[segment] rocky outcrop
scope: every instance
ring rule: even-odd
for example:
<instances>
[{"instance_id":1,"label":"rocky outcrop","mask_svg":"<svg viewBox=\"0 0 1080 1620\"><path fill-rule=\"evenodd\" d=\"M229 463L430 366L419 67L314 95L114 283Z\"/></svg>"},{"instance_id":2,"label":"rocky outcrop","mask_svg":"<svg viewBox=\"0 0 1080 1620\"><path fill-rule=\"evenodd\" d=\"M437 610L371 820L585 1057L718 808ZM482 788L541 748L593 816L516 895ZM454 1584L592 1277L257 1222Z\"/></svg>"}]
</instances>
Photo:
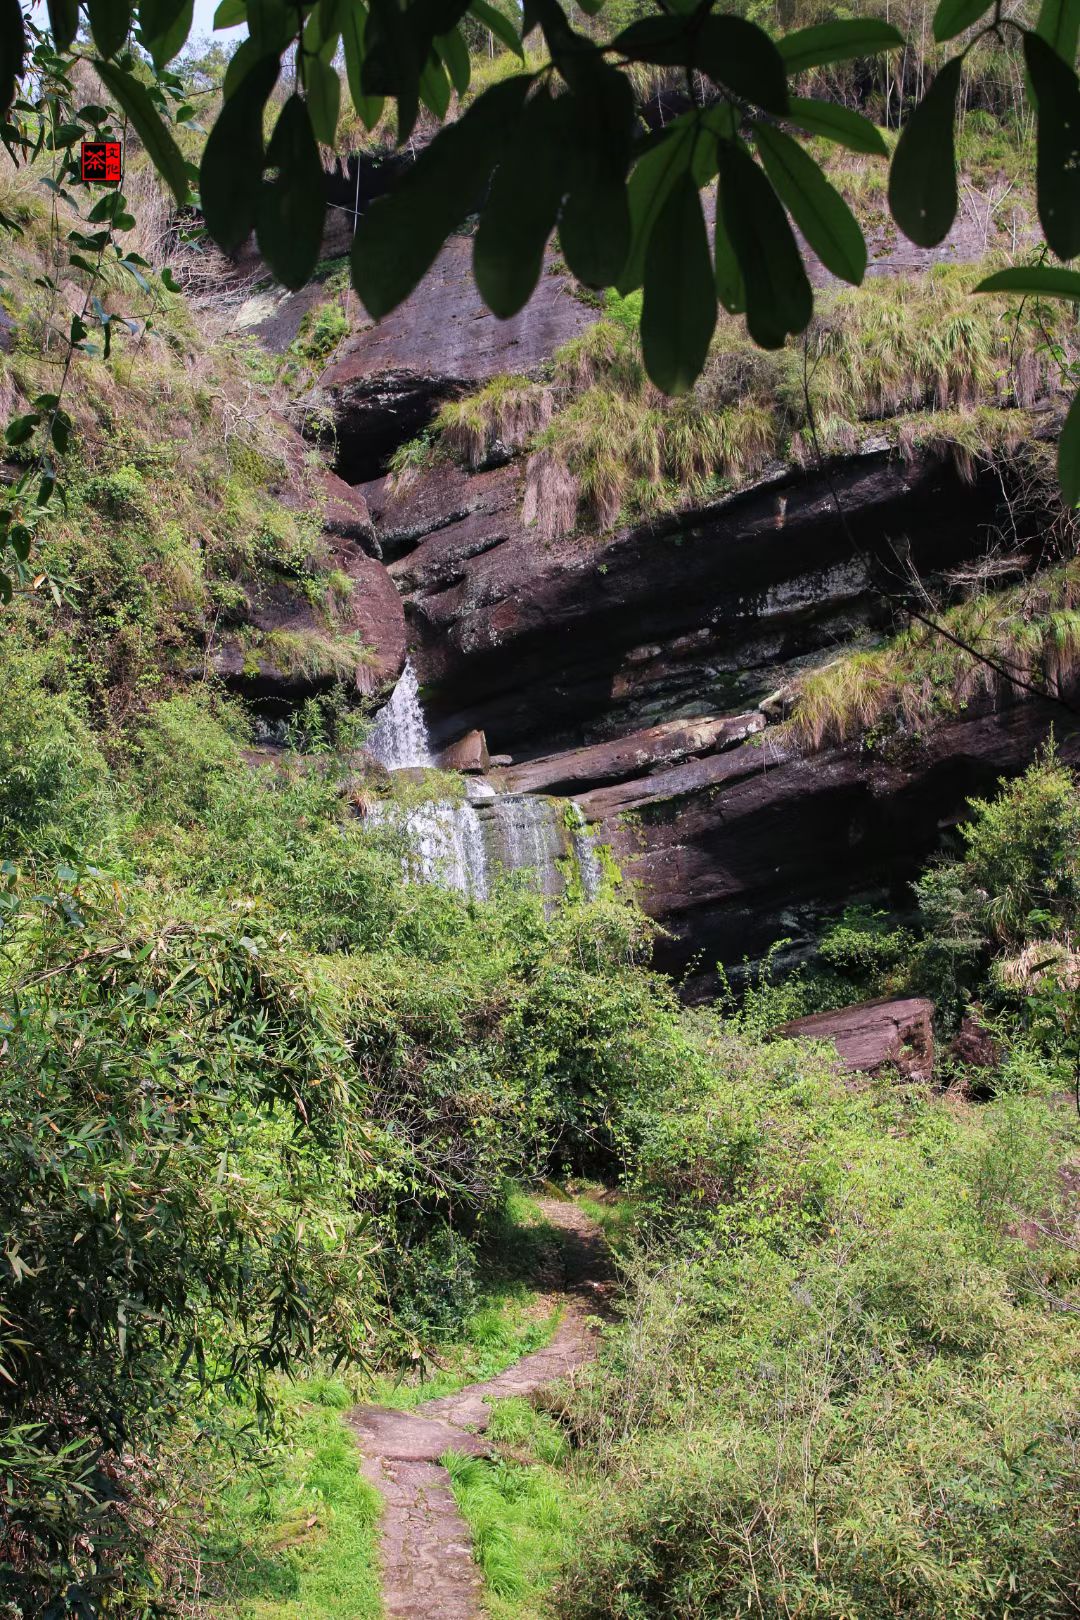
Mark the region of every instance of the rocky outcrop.
<instances>
[{"instance_id":1,"label":"rocky outcrop","mask_svg":"<svg viewBox=\"0 0 1080 1620\"><path fill-rule=\"evenodd\" d=\"M336 421L335 466L353 484L384 474L388 458L397 447L422 432L442 402L501 373L531 374L547 363L555 349L597 320L597 309L576 298L571 281L558 270L550 253L534 296L519 314L506 321L497 320L480 300L471 272L472 240L466 236L451 237L422 286L377 325L367 325L353 335L321 382Z\"/></svg>"},{"instance_id":2,"label":"rocky outcrop","mask_svg":"<svg viewBox=\"0 0 1080 1620\"><path fill-rule=\"evenodd\" d=\"M928 1084L932 1077L934 1059L933 1002L924 998L873 1001L796 1020L783 1025L778 1033L784 1036L831 1042L847 1070L875 1074L890 1068L907 1079Z\"/></svg>"},{"instance_id":3,"label":"rocky outcrop","mask_svg":"<svg viewBox=\"0 0 1080 1620\"><path fill-rule=\"evenodd\" d=\"M1067 758L1078 744L1072 717L1046 703L998 700L942 720L929 734L891 749L853 747L807 756L792 745L782 727L787 684L800 672L892 627L896 594L979 562L1005 515L1001 468L970 469L931 445L902 456L881 439L822 471L775 467L751 487L665 518L608 533L547 540L526 519L526 471L520 457L471 471L448 460L386 476L389 455L426 425L441 402L507 372L536 375L557 347L597 318L550 261L531 301L514 321L499 324L480 305L469 271L470 239L454 237L419 290L385 322L355 332L320 385L338 422L336 468L364 496L375 538L357 527L354 543L381 554L400 599L433 747L443 761L481 773L498 794L574 797L597 840L608 843L646 909L663 925L655 956L692 994L708 993L717 961L730 967L788 937L795 952L808 949L823 916L855 898L907 902L909 882L974 795L992 791L999 775L1023 768L1053 722ZM973 259L983 250L982 228L969 207L940 257ZM875 243L875 273L914 268L903 244ZM1038 544L1034 518L1030 533L1009 528L1009 546L1034 561Z\"/></svg>"},{"instance_id":4,"label":"rocky outcrop","mask_svg":"<svg viewBox=\"0 0 1080 1620\"><path fill-rule=\"evenodd\" d=\"M607 742L570 750L499 771L495 779L504 791L515 792L577 793L604 783L633 781L694 757L710 755L727 749L764 729L766 719L759 711L744 714L673 721Z\"/></svg>"},{"instance_id":5,"label":"rocky outcrop","mask_svg":"<svg viewBox=\"0 0 1080 1620\"><path fill-rule=\"evenodd\" d=\"M657 963L683 980L690 997L711 993L713 964L760 958L778 940L791 939L796 950L809 950L824 918L857 898L908 908L911 880L940 847L944 832L965 818L970 796L992 794L1000 777L1022 771L1053 728L1063 759L1080 762L1080 716L1047 702L1032 701L939 725L920 740L893 751L853 748L806 756L769 732L732 750L580 796L578 802L602 843L606 841L647 909L668 931L657 944Z\"/></svg>"},{"instance_id":6,"label":"rocky outcrop","mask_svg":"<svg viewBox=\"0 0 1080 1620\"><path fill-rule=\"evenodd\" d=\"M446 465L396 491L376 483L365 490L405 606L413 658L423 684L432 734L444 744L469 729L484 729L493 752L528 758L618 736L672 720L740 712L754 706L804 661L842 646L889 619L879 580L897 589L912 567L927 580L978 553L1001 505L1001 485L993 472L967 485L947 454L921 454L908 463L883 445L833 468L828 478L787 470L716 503L598 539L572 537L545 543L521 522L521 470L513 465L474 475Z\"/></svg>"}]
</instances>

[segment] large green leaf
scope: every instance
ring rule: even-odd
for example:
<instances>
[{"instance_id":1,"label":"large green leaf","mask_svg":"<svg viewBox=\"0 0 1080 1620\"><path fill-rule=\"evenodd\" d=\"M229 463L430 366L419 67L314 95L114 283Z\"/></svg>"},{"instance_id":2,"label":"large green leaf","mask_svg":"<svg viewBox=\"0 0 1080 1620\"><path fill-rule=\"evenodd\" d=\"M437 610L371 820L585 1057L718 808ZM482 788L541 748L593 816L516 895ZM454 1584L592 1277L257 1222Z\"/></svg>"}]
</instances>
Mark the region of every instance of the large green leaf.
<instances>
[{"instance_id":1,"label":"large green leaf","mask_svg":"<svg viewBox=\"0 0 1080 1620\"><path fill-rule=\"evenodd\" d=\"M1067 65L1075 66L1080 28L1080 0L1043 0L1039 15L1036 32Z\"/></svg>"},{"instance_id":2,"label":"large green leaf","mask_svg":"<svg viewBox=\"0 0 1080 1620\"><path fill-rule=\"evenodd\" d=\"M955 108L962 67L961 58L953 58L941 69L926 95L905 123L891 165L889 188L891 213L903 232L920 247L933 247L943 240L951 229L957 210L957 190L954 133Z\"/></svg>"},{"instance_id":3,"label":"large green leaf","mask_svg":"<svg viewBox=\"0 0 1080 1620\"><path fill-rule=\"evenodd\" d=\"M657 65L698 69L742 97L768 111L781 115L787 108L786 68L776 45L760 27L736 16L708 14L694 17L660 16L642 19L620 32L611 44L613 50L629 58Z\"/></svg>"},{"instance_id":4,"label":"large green leaf","mask_svg":"<svg viewBox=\"0 0 1080 1620\"><path fill-rule=\"evenodd\" d=\"M568 120L564 98L553 98L545 87L527 103L512 140L505 146L475 238L473 261L476 285L488 307L502 319L514 314L528 301L541 272L545 247L554 228L565 186L570 150L567 138Z\"/></svg>"},{"instance_id":5,"label":"large green leaf","mask_svg":"<svg viewBox=\"0 0 1080 1620\"><path fill-rule=\"evenodd\" d=\"M209 135L200 166L200 203L208 230L215 241L227 253L242 245L255 225L264 162L263 111L279 74L279 58L269 55L251 67L230 99L226 101Z\"/></svg>"},{"instance_id":6,"label":"large green leaf","mask_svg":"<svg viewBox=\"0 0 1080 1620\"><path fill-rule=\"evenodd\" d=\"M397 97L399 144L408 138L414 126L421 98L437 112L448 98L449 88L443 93L444 71L438 57L433 55L434 40L455 28L468 7L469 0L415 0L404 12L395 0L370 0L365 36L365 58L360 74L365 95Z\"/></svg>"},{"instance_id":7,"label":"large green leaf","mask_svg":"<svg viewBox=\"0 0 1080 1620\"><path fill-rule=\"evenodd\" d=\"M1028 32L1024 38L1025 60L1037 102L1038 124L1036 179L1038 214L1047 243L1057 256L1066 261L1080 254L1080 88L1076 74L1040 36Z\"/></svg>"},{"instance_id":8,"label":"large green leaf","mask_svg":"<svg viewBox=\"0 0 1080 1620\"><path fill-rule=\"evenodd\" d=\"M420 76L427 51L418 59L415 43L396 0L370 0L365 33L365 53L361 71L362 88L365 96L395 96L397 105L398 142L405 142L414 127L420 104Z\"/></svg>"},{"instance_id":9,"label":"large green leaf","mask_svg":"<svg viewBox=\"0 0 1080 1620\"><path fill-rule=\"evenodd\" d=\"M952 39L974 24L989 8L989 0L940 0L933 19L933 33L936 41L942 42Z\"/></svg>"},{"instance_id":10,"label":"large green leaf","mask_svg":"<svg viewBox=\"0 0 1080 1620\"><path fill-rule=\"evenodd\" d=\"M369 315L378 320L409 295L430 266L446 238L481 202L485 185L499 153L519 117L533 75L522 74L488 88L458 121L444 128L424 150L388 196L378 199L358 223L351 256L353 283Z\"/></svg>"},{"instance_id":11,"label":"large green leaf","mask_svg":"<svg viewBox=\"0 0 1080 1620\"><path fill-rule=\"evenodd\" d=\"M670 190L682 173L690 167L697 137L696 125L692 117L685 115L670 125L663 139L649 148L636 164L629 182L628 193L631 227L630 250L617 283L618 291L624 295L642 286L647 243Z\"/></svg>"},{"instance_id":12,"label":"large green leaf","mask_svg":"<svg viewBox=\"0 0 1080 1620\"><path fill-rule=\"evenodd\" d=\"M420 96L422 101L440 122L444 119L449 108L451 97L451 84L442 63L436 56L432 55L427 61L421 71L419 83Z\"/></svg>"},{"instance_id":13,"label":"large green leaf","mask_svg":"<svg viewBox=\"0 0 1080 1620\"><path fill-rule=\"evenodd\" d=\"M976 288L977 292L994 293L1005 292L1038 297L1061 297L1080 303L1080 272L1051 265L1019 266L998 272L982 280Z\"/></svg>"},{"instance_id":14,"label":"large green leaf","mask_svg":"<svg viewBox=\"0 0 1080 1620\"><path fill-rule=\"evenodd\" d=\"M223 86L224 99L228 101L234 96L247 74L270 57L279 58L289 46L293 35L285 33L271 51L262 51L250 37L242 41L230 59L225 75Z\"/></svg>"},{"instance_id":15,"label":"large green leaf","mask_svg":"<svg viewBox=\"0 0 1080 1620\"><path fill-rule=\"evenodd\" d=\"M723 224L739 264L746 295L746 317L749 334L762 348L781 348L787 335L803 331L811 318L813 305L812 292L787 215L767 177L739 142L721 141L719 155L720 179L719 204L723 210Z\"/></svg>"},{"instance_id":16,"label":"large green leaf","mask_svg":"<svg viewBox=\"0 0 1080 1620\"><path fill-rule=\"evenodd\" d=\"M568 190L559 224L559 242L572 273L587 286L604 287L617 280L629 252L631 235L630 214L626 182L634 117L634 96L626 76L600 62L591 93L574 93L570 102L571 137L575 146L575 157L568 176Z\"/></svg>"},{"instance_id":17,"label":"large green leaf","mask_svg":"<svg viewBox=\"0 0 1080 1620\"><path fill-rule=\"evenodd\" d=\"M74 40L78 30L79 13L78 8L78 0L48 0L47 6L50 30L57 50L66 51Z\"/></svg>"},{"instance_id":18,"label":"large green leaf","mask_svg":"<svg viewBox=\"0 0 1080 1620\"><path fill-rule=\"evenodd\" d=\"M486 0L470 0L469 13L486 28L508 49L518 55L523 63L525 59L524 47L518 32L507 18Z\"/></svg>"},{"instance_id":19,"label":"large green leaf","mask_svg":"<svg viewBox=\"0 0 1080 1620\"><path fill-rule=\"evenodd\" d=\"M788 105L785 63L772 39L756 25L734 15L710 15L702 21L693 63L715 81L751 103L777 115L786 113Z\"/></svg>"},{"instance_id":20,"label":"large green leaf","mask_svg":"<svg viewBox=\"0 0 1080 1620\"><path fill-rule=\"evenodd\" d=\"M888 148L880 131L870 120L846 107L818 100L792 97L789 102L788 121L810 134L826 139L854 151L871 155L888 156Z\"/></svg>"},{"instance_id":21,"label":"large green leaf","mask_svg":"<svg viewBox=\"0 0 1080 1620\"><path fill-rule=\"evenodd\" d=\"M98 61L95 65L98 74L106 88L127 115L157 171L169 186L179 205L187 203L189 189L186 163L171 133L164 123L146 87L132 75L111 62Z\"/></svg>"},{"instance_id":22,"label":"large green leaf","mask_svg":"<svg viewBox=\"0 0 1080 1620\"><path fill-rule=\"evenodd\" d=\"M384 104L383 97L371 97L365 93L362 80L362 70L365 52L365 34L368 12L362 0L352 0L343 7L341 14L342 34L347 78L354 107L366 129L373 129L380 119Z\"/></svg>"},{"instance_id":23,"label":"large green leaf","mask_svg":"<svg viewBox=\"0 0 1080 1620\"><path fill-rule=\"evenodd\" d=\"M340 80L336 69L320 55L307 58L305 65L305 92L310 122L317 141L330 148L335 145L340 107Z\"/></svg>"},{"instance_id":24,"label":"large green leaf","mask_svg":"<svg viewBox=\"0 0 1080 1620\"><path fill-rule=\"evenodd\" d=\"M706 230L699 193L688 170L683 171L669 191L647 245L641 325L642 354L649 377L665 393L676 395L688 392L702 370L716 322L716 292Z\"/></svg>"},{"instance_id":25,"label":"large green leaf","mask_svg":"<svg viewBox=\"0 0 1080 1620\"><path fill-rule=\"evenodd\" d=\"M469 87L471 76L471 64L468 50L459 28L454 28L447 33L436 37L434 42L436 50L448 73L455 92L459 97L465 95Z\"/></svg>"},{"instance_id":26,"label":"large green leaf","mask_svg":"<svg viewBox=\"0 0 1080 1620\"><path fill-rule=\"evenodd\" d=\"M129 0L89 0L88 11L91 30L95 47L100 56L107 58L114 56L126 41L131 21L131 8Z\"/></svg>"},{"instance_id":27,"label":"large green leaf","mask_svg":"<svg viewBox=\"0 0 1080 1620\"><path fill-rule=\"evenodd\" d=\"M141 0L139 10L141 42L150 54L156 68L160 70L176 57L183 48L188 38L193 18L193 0Z\"/></svg>"},{"instance_id":28,"label":"large green leaf","mask_svg":"<svg viewBox=\"0 0 1080 1620\"><path fill-rule=\"evenodd\" d=\"M247 14L247 5L246 0L221 0L214 13L213 27L216 31L236 26L245 22Z\"/></svg>"},{"instance_id":29,"label":"large green leaf","mask_svg":"<svg viewBox=\"0 0 1080 1620\"><path fill-rule=\"evenodd\" d=\"M281 39L294 37L297 29L297 13L295 8L286 4L286 0L247 0L246 9L249 38L260 56L281 50Z\"/></svg>"},{"instance_id":30,"label":"large green leaf","mask_svg":"<svg viewBox=\"0 0 1080 1620\"><path fill-rule=\"evenodd\" d=\"M1063 500L1068 507L1080 507L1080 392L1074 398L1069 409L1060 435L1058 449L1058 477Z\"/></svg>"},{"instance_id":31,"label":"large green leaf","mask_svg":"<svg viewBox=\"0 0 1080 1620\"><path fill-rule=\"evenodd\" d=\"M716 288L719 302L728 313L735 315L744 313L746 308L746 293L741 270L725 225L723 210L717 197L714 226L714 249Z\"/></svg>"},{"instance_id":32,"label":"large green leaf","mask_svg":"<svg viewBox=\"0 0 1080 1620\"><path fill-rule=\"evenodd\" d=\"M26 46L25 30L19 0L0 0L0 120L5 118L14 98L16 85L22 71Z\"/></svg>"},{"instance_id":33,"label":"large green leaf","mask_svg":"<svg viewBox=\"0 0 1080 1620\"><path fill-rule=\"evenodd\" d=\"M278 171L275 179L262 185L257 203L256 230L258 245L276 276L287 287L294 290L304 285L314 270L320 254L325 213L324 175L308 105L302 97L293 93L283 106L266 152L267 166Z\"/></svg>"},{"instance_id":34,"label":"large green leaf","mask_svg":"<svg viewBox=\"0 0 1080 1620\"><path fill-rule=\"evenodd\" d=\"M795 75L811 68L845 60L876 55L882 52L903 47L905 42L899 31L889 23L872 18L823 23L795 31L776 41L788 75Z\"/></svg>"},{"instance_id":35,"label":"large green leaf","mask_svg":"<svg viewBox=\"0 0 1080 1620\"><path fill-rule=\"evenodd\" d=\"M757 146L767 175L777 193L821 262L835 275L851 284L859 284L865 275L867 252L861 229L846 202L827 180L819 167L793 139L779 130L761 123L754 123Z\"/></svg>"}]
</instances>

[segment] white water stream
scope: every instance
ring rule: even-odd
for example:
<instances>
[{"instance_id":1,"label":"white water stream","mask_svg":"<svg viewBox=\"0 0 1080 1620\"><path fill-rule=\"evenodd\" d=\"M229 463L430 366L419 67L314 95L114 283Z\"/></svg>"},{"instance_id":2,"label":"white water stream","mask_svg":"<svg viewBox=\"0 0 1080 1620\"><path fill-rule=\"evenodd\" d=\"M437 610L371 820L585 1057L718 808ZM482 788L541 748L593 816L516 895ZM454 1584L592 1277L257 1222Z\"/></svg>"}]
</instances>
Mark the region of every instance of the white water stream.
<instances>
[{"instance_id":1,"label":"white water stream","mask_svg":"<svg viewBox=\"0 0 1080 1620\"><path fill-rule=\"evenodd\" d=\"M478 899L489 894L493 867L533 872L540 891L551 898L562 893L566 883L558 862L569 856L576 861L586 895L597 893L601 870L584 819L576 805L571 808L577 824L567 829L564 804L548 798L495 793L489 784L469 780L464 801L433 800L408 810L381 803L367 817L373 825L400 828L408 847L402 861L405 875L411 881L440 883ZM379 713L366 746L375 759L390 771L434 765L434 759L414 668L409 661L390 699Z\"/></svg>"}]
</instances>

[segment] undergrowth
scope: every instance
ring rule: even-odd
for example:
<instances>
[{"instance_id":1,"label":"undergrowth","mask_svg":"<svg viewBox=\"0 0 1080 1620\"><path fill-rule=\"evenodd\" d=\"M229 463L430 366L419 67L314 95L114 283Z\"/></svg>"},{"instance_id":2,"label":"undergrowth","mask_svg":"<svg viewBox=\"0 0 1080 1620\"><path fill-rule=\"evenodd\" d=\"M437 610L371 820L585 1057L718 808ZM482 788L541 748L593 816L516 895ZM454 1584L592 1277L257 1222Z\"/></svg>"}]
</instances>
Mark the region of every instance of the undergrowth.
<instances>
[{"instance_id":1,"label":"undergrowth","mask_svg":"<svg viewBox=\"0 0 1080 1620\"><path fill-rule=\"evenodd\" d=\"M253 1620L379 1620L383 1612L377 1552L378 1494L360 1475L358 1450L344 1422L345 1409L355 1400L355 1392L340 1381L324 1378L281 1387L279 1403L283 1427L274 1445L255 1462L241 1462L232 1479L214 1490L213 1499L205 1503L200 1552L204 1602L210 1601L216 1614Z\"/></svg>"}]
</instances>

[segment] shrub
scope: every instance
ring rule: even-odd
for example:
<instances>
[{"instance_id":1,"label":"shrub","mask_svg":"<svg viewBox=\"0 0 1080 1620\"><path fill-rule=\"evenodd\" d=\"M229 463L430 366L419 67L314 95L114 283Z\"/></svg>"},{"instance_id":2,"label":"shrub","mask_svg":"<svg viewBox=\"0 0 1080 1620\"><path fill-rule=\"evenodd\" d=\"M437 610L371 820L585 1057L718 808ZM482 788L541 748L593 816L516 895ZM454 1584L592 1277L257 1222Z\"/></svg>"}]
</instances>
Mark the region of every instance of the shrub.
<instances>
[{"instance_id":1,"label":"shrub","mask_svg":"<svg viewBox=\"0 0 1080 1620\"><path fill-rule=\"evenodd\" d=\"M198 689L177 694L154 705L140 722L133 740L135 778L148 813L164 820L192 822L203 816L212 802L215 786L230 779L234 791L241 792L239 744L247 738L247 723L240 709L211 700L208 694Z\"/></svg>"},{"instance_id":2,"label":"shrub","mask_svg":"<svg viewBox=\"0 0 1080 1620\"><path fill-rule=\"evenodd\" d=\"M3 701L0 705L0 858L18 859L30 853L51 856L72 845L101 854L116 830L110 773L99 744L75 695L52 689L41 680L46 671L44 657L24 660L11 656L2 660Z\"/></svg>"},{"instance_id":3,"label":"shrub","mask_svg":"<svg viewBox=\"0 0 1080 1620\"><path fill-rule=\"evenodd\" d=\"M1080 1344L1072 1313L1080 1275L1064 1168L1080 1143L1075 1120L1037 1100L1008 1098L976 1113L874 1082L857 1087L793 1042L761 1047L707 1019L700 1028L709 1071L658 1096L643 1123L635 1187L642 1218L623 1327L610 1337L597 1370L567 1402L566 1420L582 1454L598 1459L588 1530L563 1568L559 1610L580 1620L726 1620L750 1613L967 1620L1068 1615L1080 1553L1078 1429L1069 1368Z\"/></svg>"}]
</instances>

